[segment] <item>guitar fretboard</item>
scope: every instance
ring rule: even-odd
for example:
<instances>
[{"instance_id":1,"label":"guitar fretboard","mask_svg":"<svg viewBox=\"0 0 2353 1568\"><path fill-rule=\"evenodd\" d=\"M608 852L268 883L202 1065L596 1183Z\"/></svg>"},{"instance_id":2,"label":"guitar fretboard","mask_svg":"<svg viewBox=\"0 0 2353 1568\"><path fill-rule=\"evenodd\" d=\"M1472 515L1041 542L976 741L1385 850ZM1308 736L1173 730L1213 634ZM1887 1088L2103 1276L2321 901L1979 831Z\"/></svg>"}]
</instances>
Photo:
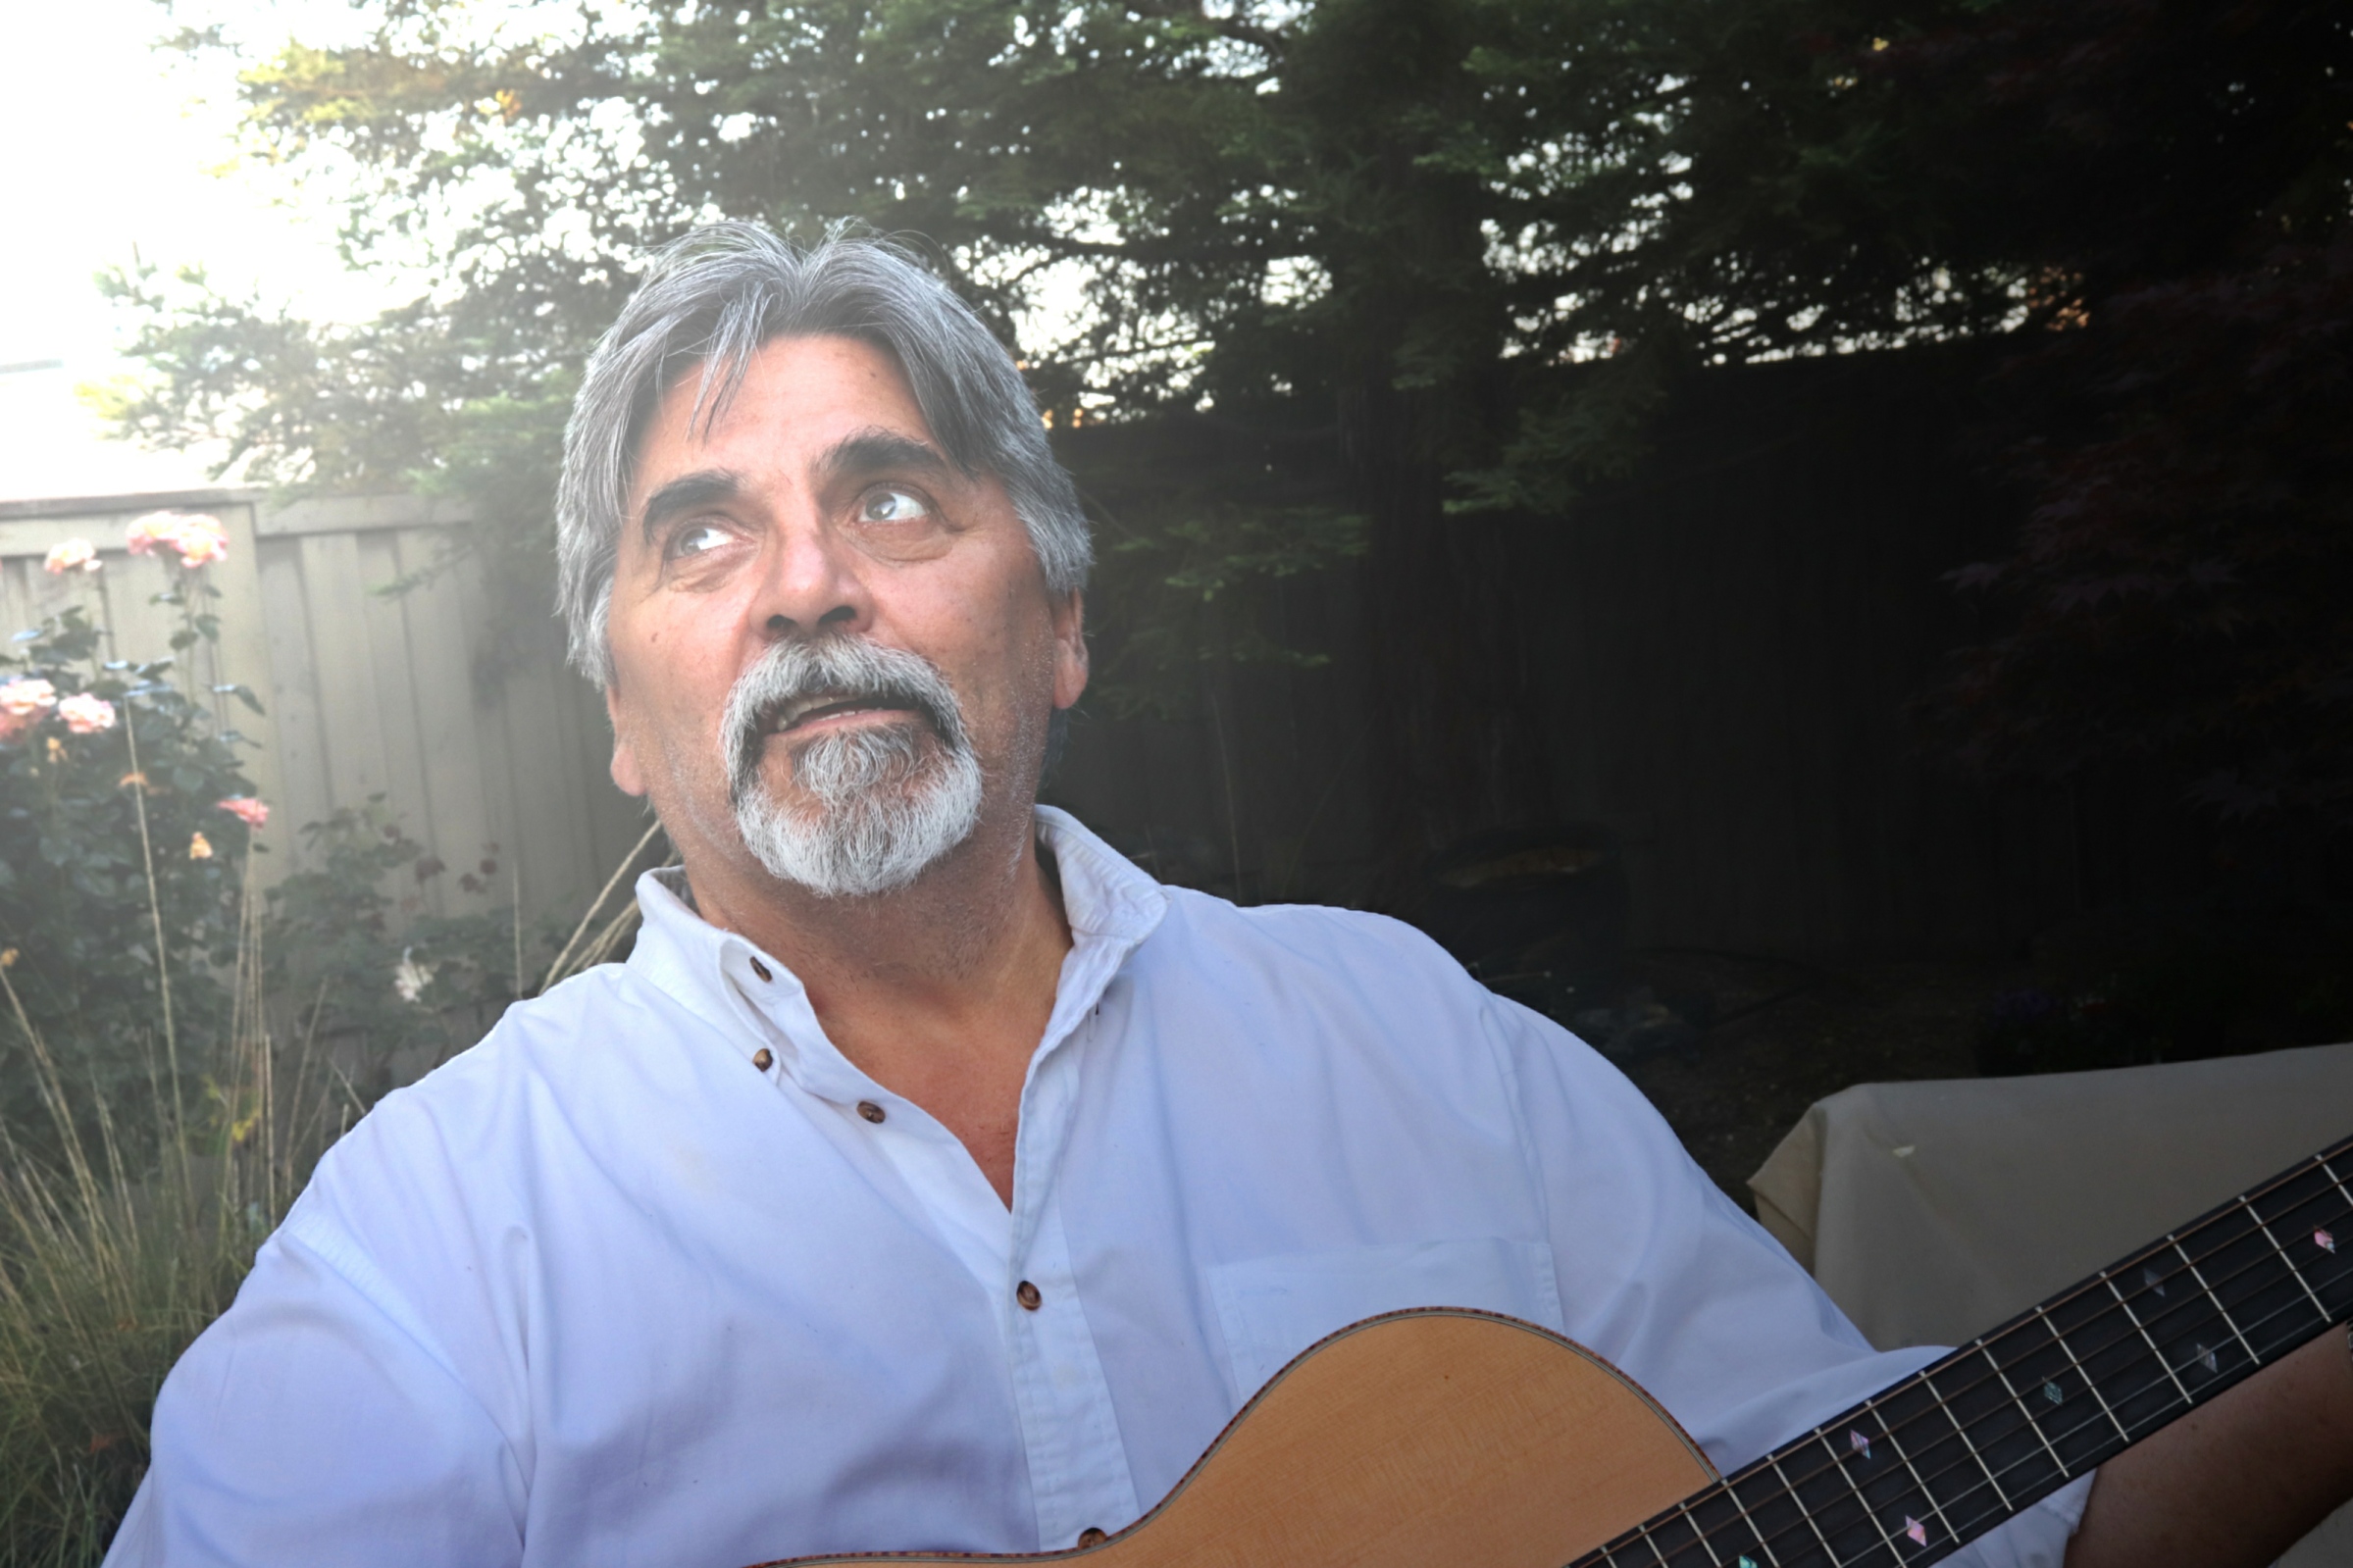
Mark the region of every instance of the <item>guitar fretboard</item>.
<instances>
[{"instance_id":1,"label":"guitar fretboard","mask_svg":"<svg viewBox=\"0 0 2353 1568\"><path fill-rule=\"evenodd\" d=\"M1572 1568L1873 1568L1933 1562L2353 1314L2353 1139L2348 1139L1995 1330L1585 1557Z\"/></svg>"}]
</instances>

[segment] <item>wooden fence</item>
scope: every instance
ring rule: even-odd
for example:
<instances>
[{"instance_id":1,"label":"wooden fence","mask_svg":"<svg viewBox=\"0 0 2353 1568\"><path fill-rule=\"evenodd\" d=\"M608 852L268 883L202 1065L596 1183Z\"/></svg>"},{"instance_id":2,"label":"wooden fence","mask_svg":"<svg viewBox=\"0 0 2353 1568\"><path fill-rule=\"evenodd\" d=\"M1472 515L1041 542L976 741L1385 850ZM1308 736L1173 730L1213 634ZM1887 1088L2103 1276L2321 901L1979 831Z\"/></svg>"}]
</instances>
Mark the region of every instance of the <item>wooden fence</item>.
<instances>
[{"instance_id":1,"label":"wooden fence","mask_svg":"<svg viewBox=\"0 0 2353 1568\"><path fill-rule=\"evenodd\" d=\"M220 593L221 639L178 674L193 694L234 682L255 691L266 711L257 717L227 696L210 695L228 726L252 738L246 768L272 809L265 876L278 877L300 859L300 827L380 796L406 831L448 864L446 873L401 889L424 912L452 915L519 901L528 917L562 916L590 898L643 829L640 806L613 788L606 774L610 736L597 694L562 665L558 628L537 616L521 625L486 601L478 573L465 563L435 573L464 518L417 497L336 498L273 507L265 491L219 489L184 493L0 503L0 632L29 627L77 602L109 630L116 657L145 660L166 655L180 611L150 602L179 569L125 550L126 527L136 515L166 507L212 516L229 531L229 555L205 571ZM52 576L41 565L47 550L66 537L85 537L100 548L102 571ZM426 581L396 595L378 590L422 573ZM470 892L459 882L470 873L486 886Z\"/></svg>"}]
</instances>

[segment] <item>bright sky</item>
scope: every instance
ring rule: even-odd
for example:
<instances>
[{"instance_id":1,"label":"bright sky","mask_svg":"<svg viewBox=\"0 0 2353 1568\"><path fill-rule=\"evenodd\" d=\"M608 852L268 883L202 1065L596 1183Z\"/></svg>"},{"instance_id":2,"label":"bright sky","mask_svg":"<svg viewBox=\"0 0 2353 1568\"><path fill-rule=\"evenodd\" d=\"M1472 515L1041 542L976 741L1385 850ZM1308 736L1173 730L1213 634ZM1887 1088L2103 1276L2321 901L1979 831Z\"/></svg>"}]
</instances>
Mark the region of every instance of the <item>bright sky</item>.
<instances>
[{"instance_id":1,"label":"bright sky","mask_svg":"<svg viewBox=\"0 0 2353 1568\"><path fill-rule=\"evenodd\" d=\"M96 291L94 273L142 259L169 273L185 264L205 267L217 288L315 320L358 321L417 293L420 283L345 272L333 247L339 212L331 180L315 175L308 189L261 161L239 160L236 58L216 49L192 57L155 43L183 27L219 23L247 55L265 59L292 36L320 46L348 40L355 24L349 0L8 0L6 47L0 47L0 500L120 493L206 485L206 454L153 453L110 438L75 395L76 386L124 375L135 368L115 353L129 328ZM1037 333L1055 339L1082 312L1078 275L1048 280ZM470 10L491 23L577 14L575 0L482 0Z\"/></svg>"},{"instance_id":2,"label":"bright sky","mask_svg":"<svg viewBox=\"0 0 2353 1568\"><path fill-rule=\"evenodd\" d=\"M332 248L337 212L326 192L296 189L273 171L236 163L234 62L217 52L194 59L151 45L180 25L222 21L231 36L263 51L292 34L323 43L348 25L349 8L332 0L183 0L175 11L157 0L70 0L10 6L8 46L0 51L0 499L112 492L205 482L199 460L108 442L73 395L74 385L122 373L113 349L125 329L91 282L99 269L142 258L165 268L202 264L220 286L329 319L359 319L393 300L393 286L344 272Z\"/></svg>"}]
</instances>

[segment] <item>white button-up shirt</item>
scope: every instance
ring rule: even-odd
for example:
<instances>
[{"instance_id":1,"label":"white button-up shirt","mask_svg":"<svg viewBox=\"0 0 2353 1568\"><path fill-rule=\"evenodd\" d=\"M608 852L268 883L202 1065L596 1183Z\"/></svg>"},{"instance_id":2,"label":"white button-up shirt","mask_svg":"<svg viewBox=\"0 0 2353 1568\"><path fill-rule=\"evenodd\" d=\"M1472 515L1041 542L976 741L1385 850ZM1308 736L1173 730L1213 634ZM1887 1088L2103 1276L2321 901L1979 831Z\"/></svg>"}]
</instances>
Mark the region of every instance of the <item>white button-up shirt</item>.
<instances>
[{"instance_id":1,"label":"white button-up shirt","mask_svg":"<svg viewBox=\"0 0 2353 1568\"><path fill-rule=\"evenodd\" d=\"M330 1152L229 1310L172 1372L154 1412L154 1462L109 1563L726 1568L795 1554L901 1549L1039 1551L1126 1524L1165 1494L1266 1378L1320 1337L1365 1315L1420 1304L1489 1308L1567 1334L1629 1372L1727 1469L1800 1433L1928 1358L1872 1353L1782 1249L1714 1189L1624 1078L1553 1024L1485 990L1419 934L1382 918L1305 906L1247 909L1153 883L1063 814L1040 810L1075 939L1023 1090L1010 1210L952 1134L842 1056L782 964L699 919L659 873L638 885L645 922L634 954L511 1009L485 1042L381 1104ZM2083 1496L2080 1483L1973 1548L1978 1562L2057 1564Z\"/></svg>"}]
</instances>

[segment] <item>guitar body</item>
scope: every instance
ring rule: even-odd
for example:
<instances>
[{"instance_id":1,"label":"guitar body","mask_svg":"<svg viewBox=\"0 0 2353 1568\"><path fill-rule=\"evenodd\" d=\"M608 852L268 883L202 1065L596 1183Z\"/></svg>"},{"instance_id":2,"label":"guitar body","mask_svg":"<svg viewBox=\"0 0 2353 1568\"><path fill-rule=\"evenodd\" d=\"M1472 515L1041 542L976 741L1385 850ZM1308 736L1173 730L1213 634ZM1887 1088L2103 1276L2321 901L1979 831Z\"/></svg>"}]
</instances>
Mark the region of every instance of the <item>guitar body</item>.
<instances>
[{"instance_id":1,"label":"guitar body","mask_svg":"<svg viewBox=\"0 0 2353 1568\"><path fill-rule=\"evenodd\" d=\"M1513 1318L1435 1307L1374 1317L1332 1336L1292 1364L1253 1399L1166 1499L1127 1529L1096 1544L1027 1557L902 1553L792 1559L800 1568L818 1564L1085 1561L1089 1568L1422 1568L1445 1563L1493 1568L1558 1568L1716 1479L1711 1464L1665 1412L1608 1363L1562 1338Z\"/></svg>"},{"instance_id":2,"label":"guitar body","mask_svg":"<svg viewBox=\"0 0 2353 1568\"><path fill-rule=\"evenodd\" d=\"M1635 1568L1686 1563L1791 1568L1915 1568L1930 1563L2353 1315L2353 1138L2187 1224L1722 1479L1669 1416L1614 1368L1573 1342L1519 1320L1443 1306L1394 1313L1340 1330L1295 1360L1253 1398L1164 1501L1115 1537L1027 1558L926 1552L802 1557L793 1564L1078 1561L1092 1568Z\"/></svg>"}]
</instances>

